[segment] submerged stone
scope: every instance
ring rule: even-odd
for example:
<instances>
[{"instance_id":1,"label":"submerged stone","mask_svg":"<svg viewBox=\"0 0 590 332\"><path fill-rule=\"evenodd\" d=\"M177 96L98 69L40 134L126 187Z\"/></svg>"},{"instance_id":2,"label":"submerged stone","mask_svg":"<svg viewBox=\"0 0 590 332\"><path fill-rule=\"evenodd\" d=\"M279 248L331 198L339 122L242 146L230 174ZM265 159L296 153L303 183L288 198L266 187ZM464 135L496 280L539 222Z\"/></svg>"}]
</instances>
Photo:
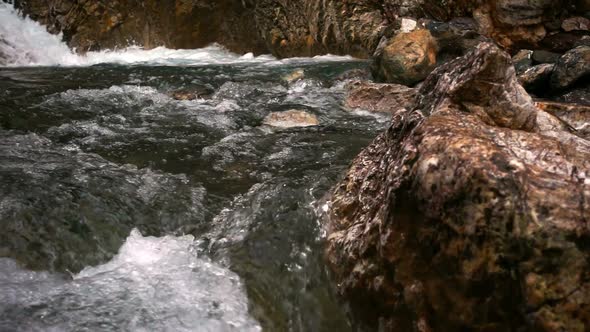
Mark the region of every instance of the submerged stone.
<instances>
[{"instance_id":1,"label":"submerged stone","mask_svg":"<svg viewBox=\"0 0 590 332\"><path fill-rule=\"evenodd\" d=\"M282 112L273 112L264 118L263 124L273 127L285 128L302 127L315 126L319 125L319 121L317 117L313 114L304 111L298 110L290 110Z\"/></svg>"}]
</instances>

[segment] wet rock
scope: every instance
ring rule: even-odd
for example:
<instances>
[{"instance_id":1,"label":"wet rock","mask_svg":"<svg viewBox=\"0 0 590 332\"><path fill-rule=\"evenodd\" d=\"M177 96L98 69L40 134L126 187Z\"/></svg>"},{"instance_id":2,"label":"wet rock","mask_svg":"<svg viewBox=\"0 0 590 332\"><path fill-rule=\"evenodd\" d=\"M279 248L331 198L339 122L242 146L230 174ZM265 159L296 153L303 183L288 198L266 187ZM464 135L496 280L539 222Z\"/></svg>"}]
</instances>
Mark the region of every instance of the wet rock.
<instances>
[{"instance_id":1,"label":"wet rock","mask_svg":"<svg viewBox=\"0 0 590 332\"><path fill-rule=\"evenodd\" d=\"M556 63L559 59L561 55L557 53L541 50L535 50L532 55L532 59L535 65L536 64L544 64L548 63L551 64Z\"/></svg>"},{"instance_id":2,"label":"wet rock","mask_svg":"<svg viewBox=\"0 0 590 332\"><path fill-rule=\"evenodd\" d=\"M531 67L533 63L532 59L533 51L529 50L522 50L512 57L512 60L518 74L522 73L527 70Z\"/></svg>"},{"instance_id":3,"label":"wet rock","mask_svg":"<svg viewBox=\"0 0 590 332\"><path fill-rule=\"evenodd\" d=\"M345 103L346 107L353 109L360 109L371 112L392 113L394 114L401 110L413 108L416 100L416 89L410 88L406 86L395 84L380 84L364 81L358 81L349 85L349 89Z\"/></svg>"},{"instance_id":4,"label":"wet rock","mask_svg":"<svg viewBox=\"0 0 590 332\"><path fill-rule=\"evenodd\" d=\"M213 95L214 91L212 88L204 86L198 87L189 89L185 89L173 91L169 93L170 97L177 100L186 100L190 101L190 100L210 98Z\"/></svg>"},{"instance_id":5,"label":"wet rock","mask_svg":"<svg viewBox=\"0 0 590 332\"><path fill-rule=\"evenodd\" d=\"M349 299L353 310L385 331L484 331L584 331L590 322L590 248L585 244L590 238L590 210L583 208L590 203L590 142L576 135L560 120L537 108L530 97L518 83L509 55L490 44L482 44L470 54L439 67L424 83L419 92L418 104L413 110L394 116L392 126L358 156L344 178L331 195L325 227L327 234L326 256L340 293Z\"/></svg>"},{"instance_id":6,"label":"wet rock","mask_svg":"<svg viewBox=\"0 0 590 332\"><path fill-rule=\"evenodd\" d=\"M286 128L302 127L315 126L319 125L319 121L317 117L313 114L304 111L298 110L290 110L282 112L273 112L264 118L263 124L273 127Z\"/></svg>"},{"instance_id":7,"label":"wet rock","mask_svg":"<svg viewBox=\"0 0 590 332\"><path fill-rule=\"evenodd\" d=\"M428 30L423 29L407 33L401 33L397 35L390 40L383 43L377 50L371 67L373 76L379 81L407 85L413 85L425 79L431 71L435 68L437 60L436 56L437 52L437 46L436 41L432 36Z\"/></svg>"},{"instance_id":8,"label":"wet rock","mask_svg":"<svg viewBox=\"0 0 590 332\"><path fill-rule=\"evenodd\" d=\"M295 82L304 78L305 76L304 70L300 69L298 69L289 74L285 75L282 79L289 84L291 84Z\"/></svg>"},{"instance_id":9,"label":"wet rock","mask_svg":"<svg viewBox=\"0 0 590 332\"><path fill-rule=\"evenodd\" d=\"M588 31L590 28L590 20L584 17L573 17L567 19L562 22L562 29L567 32L583 30L581 31Z\"/></svg>"},{"instance_id":10,"label":"wet rock","mask_svg":"<svg viewBox=\"0 0 590 332\"><path fill-rule=\"evenodd\" d=\"M567 88L586 76L590 74L590 46L581 46L571 50L562 56L556 64L554 71L551 78L551 87L556 90Z\"/></svg>"},{"instance_id":11,"label":"wet rock","mask_svg":"<svg viewBox=\"0 0 590 332\"><path fill-rule=\"evenodd\" d=\"M549 90L549 82L555 66L554 64L541 64L530 68L525 71L518 76L518 79L521 85L529 92L534 93L538 95L545 93L546 94Z\"/></svg>"},{"instance_id":12,"label":"wet rock","mask_svg":"<svg viewBox=\"0 0 590 332\"><path fill-rule=\"evenodd\" d=\"M590 106L575 104L546 101L537 101L535 106L555 116L565 122L577 131L575 132L586 139L590 139Z\"/></svg>"},{"instance_id":13,"label":"wet rock","mask_svg":"<svg viewBox=\"0 0 590 332\"><path fill-rule=\"evenodd\" d=\"M334 79L337 81L360 80L364 80L364 81L372 79L370 70L366 69L354 69L345 72L339 75Z\"/></svg>"}]
</instances>

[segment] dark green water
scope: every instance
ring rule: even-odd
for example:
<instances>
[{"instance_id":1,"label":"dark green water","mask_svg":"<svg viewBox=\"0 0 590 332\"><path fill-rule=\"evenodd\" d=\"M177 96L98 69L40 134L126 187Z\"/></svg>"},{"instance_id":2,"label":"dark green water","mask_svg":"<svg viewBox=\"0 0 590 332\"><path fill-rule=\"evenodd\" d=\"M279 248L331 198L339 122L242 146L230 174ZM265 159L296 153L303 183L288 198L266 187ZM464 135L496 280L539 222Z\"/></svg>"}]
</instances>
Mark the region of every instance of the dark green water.
<instances>
[{"instance_id":1,"label":"dark green water","mask_svg":"<svg viewBox=\"0 0 590 332\"><path fill-rule=\"evenodd\" d=\"M231 330L306 331L346 331L352 329L343 305L334 293L322 257L322 233L315 211L319 199L333 186L357 153L386 126L387 119L363 115L343 108L344 82L337 77L350 69L365 68L364 61L329 62L302 60L278 64L272 63L183 66L100 65L89 67L0 68L0 225L0 312L0 330L144 331L227 331ZM293 109L304 110L319 117L320 126L282 129L261 125L266 114ZM167 96L171 91L205 86L214 92L211 98L179 102ZM289 84L282 77L302 68L306 78Z\"/></svg>"}]
</instances>

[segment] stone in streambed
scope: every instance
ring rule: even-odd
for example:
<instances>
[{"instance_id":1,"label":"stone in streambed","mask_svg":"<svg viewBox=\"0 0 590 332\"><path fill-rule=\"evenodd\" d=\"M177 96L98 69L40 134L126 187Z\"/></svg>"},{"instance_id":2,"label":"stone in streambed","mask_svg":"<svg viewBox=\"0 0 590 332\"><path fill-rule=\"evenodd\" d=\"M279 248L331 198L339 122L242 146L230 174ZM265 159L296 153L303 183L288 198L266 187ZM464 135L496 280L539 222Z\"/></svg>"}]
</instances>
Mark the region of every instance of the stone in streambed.
<instances>
[{"instance_id":1,"label":"stone in streambed","mask_svg":"<svg viewBox=\"0 0 590 332\"><path fill-rule=\"evenodd\" d=\"M263 121L263 124L273 127L284 128L304 127L315 126L319 125L319 121L317 117L313 114L300 110L287 110L289 111L277 112L273 112L266 116Z\"/></svg>"},{"instance_id":2,"label":"stone in streambed","mask_svg":"<svg viewBox=\"0 0 590 332\"><path fill-rule=\"evenodd\" d=\"M210 98L214 91L213 89L205 86L201 86L203 87L198 87L178 90L174 91L168 93L168 95L174 99L188 101L197 99L201 99Z\"/></svg>"},{"instance_id":3,"label":"stone in streambed","mask_svg":"<svg viewBox=\"0 0 590 332\"><path fill-rule=\"evenodd\" d=\"M298 69L282 77L283 81L288 82L286 83L291 84L295 82L305 78L305 74L304 70L300 69Z\"/></svg>"},{"instance_id":4,"label":"stone in streambed","mask_svg":"<svg viewBox=\"0 0 590 332\"><path fill-rule=\"evenodd\" d=\"M355 159L345 177L331 194L325 227L327 234L325 254L339 293L348 298L354 311L366 314L368 322L385 331L585 331L590 324L590 219L590 178L590 142L572 132L569 126L550 114L539 109L518 82L509 55L492 44L483 43L470 54L438 67L420 87L417 106L411 110L395 115L391 126Z\"/></svg>"}]
</instances>

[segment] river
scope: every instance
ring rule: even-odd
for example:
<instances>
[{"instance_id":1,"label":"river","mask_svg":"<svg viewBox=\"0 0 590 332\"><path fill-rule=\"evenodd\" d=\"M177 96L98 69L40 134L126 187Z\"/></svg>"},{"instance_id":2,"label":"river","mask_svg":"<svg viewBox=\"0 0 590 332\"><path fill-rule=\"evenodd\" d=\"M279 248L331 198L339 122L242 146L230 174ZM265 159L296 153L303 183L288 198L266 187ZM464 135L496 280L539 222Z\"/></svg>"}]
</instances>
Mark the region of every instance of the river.
<instances>
[{"instance_id":1,"label":"river","mask_svg":"<svg viewBox=\"0 0 590 332\"><path fill-rule=\"evenodd\" d=\"M342 175L355 155L386 127L388 118L347 109L343 105L347 71L365 69L368 63L348 57L327 56L278 60L270 56L236 55L216 45L196 50L143 49L135 48L78 55L36 23L18 16L10 6L0 2L0 52L6 60L0 71L0 283L0 331L347 331L353 328L345 306L334 293L322 256L322 230L316 210L322 208L321 199ZM286 128L263 124L267 114L289 110L304 111L317 117L320 125ZM177 91L207 91L207 95L191 100L175 100L170 94Z\"/></svg>"}]
</instances>

